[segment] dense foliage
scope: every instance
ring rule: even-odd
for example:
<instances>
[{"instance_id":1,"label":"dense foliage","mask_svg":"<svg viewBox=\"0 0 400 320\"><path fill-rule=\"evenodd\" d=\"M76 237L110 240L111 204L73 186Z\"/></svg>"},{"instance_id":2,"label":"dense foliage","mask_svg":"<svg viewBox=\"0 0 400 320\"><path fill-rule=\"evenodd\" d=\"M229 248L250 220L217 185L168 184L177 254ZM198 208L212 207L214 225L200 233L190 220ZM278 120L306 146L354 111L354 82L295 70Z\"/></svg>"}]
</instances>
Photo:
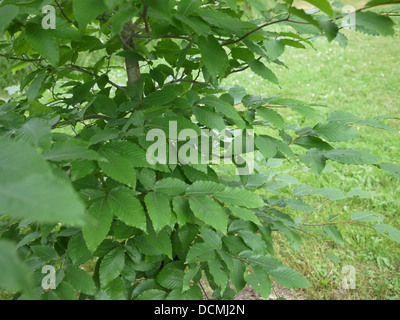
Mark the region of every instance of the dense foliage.
<instances>
[{"instance_id":1,"label":"dense foliage","mask_svg":"<svg viewBox=\"0 0 400 320\"><path fill-rule=\"evenodd\" d=\"M316 193L333 200L349 197L368 197L368 193L358 188L347 192L331 188L317 189L301 185L290 195L282 191L294 179L278 166L278 162L301 163L320 176L328 161L349 165L369 165L400 178L400 166L363 150L335 147L336 143L352 141L358 136L355 126L370 126L385 130L394 130L384 123L384 118L360 119L344 111L333 111L326 120L320 118L315 105L291 99L248 94L245 87L221 87L221 82L232 74L249 69L273 85L279 85L278 77L267 67L271 64L285 65L279 58L287 47L303 49L321 36L345 46L348 41L342 32L344 20L355 22L354 29L364 33L387 36L395 34L389 12L370 9L399 1L372 0L350 17L339 2L309 0L310 10L298 9L292 0L279 1L125 0L75 0L71 1L21 0L3 0L0 4L0 57L9 61L8 73L29 67L33 70L20 83L21 92L7 101L0 100L0 254L0 287L16 293L16 298L69 299L204 299L200 281L206 277L215 299L231 299L249 283L266 299L271 293L271 278L287 288L307 287L311 283L303 276L274 258L273 232L283 233L295 251L301 244L300 232L311 228L309 217L318 209L301 200L302 196ZM340 221L340 214L321 222L318 231L340 243L343 239L337 226L342 223L364 225L400 243L400 232L382 221L382 214L355 211L351 221ZM215 129L232 134L230 141L222 135L211 139L216 144L205 150L197 144L205 129ZM56 290L42 290L43 269L46 264L56 268ZM155 128L166 134L157 140L158 152L149 160L149 150L154 148L155 139L148 139ZM127 84L118 84L111 76L120 69L126 72ZM255 149L237 153L251 138L253 129ZM288 122L285 117L290 111L300 115L297 123ZM52 10L45 5L55 6L55 28L51 28Z\"/></svg>"}]
</instances>

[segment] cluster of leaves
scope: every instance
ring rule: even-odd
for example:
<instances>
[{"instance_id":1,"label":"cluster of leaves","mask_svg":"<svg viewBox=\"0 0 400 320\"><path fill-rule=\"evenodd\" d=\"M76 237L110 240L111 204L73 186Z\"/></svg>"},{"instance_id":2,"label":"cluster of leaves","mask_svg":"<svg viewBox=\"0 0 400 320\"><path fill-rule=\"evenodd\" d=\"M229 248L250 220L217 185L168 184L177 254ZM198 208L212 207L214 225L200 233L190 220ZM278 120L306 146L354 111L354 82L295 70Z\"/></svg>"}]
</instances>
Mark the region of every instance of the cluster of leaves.
<instances>
[{"instance_id":1,"label":"cluster of leaves","mask_svg":"<svg viewBox=\"0 0 400 320\"><path fill-rule=\"evenodd\" d=\"M279 85L278 77L268 68L269 64L285 65L279 59L286 47L302 48L312 45L312 40L322 36L345 46L347 39L340 31L343 5L336 1L332 6L327 0L305 1L316 7L307 11L296 8L292 0L263 2L259 0L240 1L164 0L78 0L58 2L42 0L23 1L3 0L0 5L1 55L12 63L10 70L32 64L35 69L20 84L22 94L6 102L0 100L0 214L0 287L18 291L17 297L51 299L204 299L200 281L205 275L216 299L231 299L249 283L266 299L271 294L271 278L287 288L309 287L308 279L275 259L271 232L282 232L296 251L302 241L298 232L307 227L307 219L317 209L298 198L315 192L333 200L366 195L361 189L347 193L330 188L318 189L298 187L290 198L280 193L281 187L291 184L292 178L269 165L276 159L304 164L319 176L329 160L348 165L373 165L400 178L400 167L363 150L335 148L332 143L350 141L358 138L354 126L365 125L392 131L381 119L363 120L345 112L335 111L323 122L311 104L291 99L250 95L241 87L226 88L219 85L223 79L249 68L272 85ZM244 176L227 175L221 166L194 164L149 164L145 154L151 143L146 140L146 133L155 128L166 129L170 121L177 121L179 130L208 128L221 130L225 128L253 129L262 126L263 132L256 130L255 142L257 163L254 174ZM400 2L373 0L356 13L357 30L375 35L393 35L393 24L391 17L364 10L380 5ZM374 229L400 243L399 231L381 222L383 216L359 211L348 223L379 222ZM57 289L43 292L41 267L50 264L57 268ZM279 110L288 109L318 123L312 127L287 123ZM56 4L56 29L42 29L42 7ZM128 85L117 84L111 77L113 70L126 69L129 78ZM337 241L343 241L334 221L320 230ZM299 221L289 214L298 211L304 212L307 218Z\"/></svg>"}]
</instances>

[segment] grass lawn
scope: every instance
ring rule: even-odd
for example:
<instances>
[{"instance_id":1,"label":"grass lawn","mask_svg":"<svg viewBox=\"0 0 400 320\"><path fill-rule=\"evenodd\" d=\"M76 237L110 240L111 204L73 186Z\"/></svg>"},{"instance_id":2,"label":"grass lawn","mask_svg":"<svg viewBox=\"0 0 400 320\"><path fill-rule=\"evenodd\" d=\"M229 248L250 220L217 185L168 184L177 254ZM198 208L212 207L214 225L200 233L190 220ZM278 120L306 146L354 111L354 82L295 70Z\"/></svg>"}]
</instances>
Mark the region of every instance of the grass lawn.
<instances>
[{"instance_id":1,"label":"grass lawn","mask_svg":"<svg viewBox=\"0 0 400 320\"><path fill-rule=\"evenodd\" d=\"M398 61L400 49L400 37L374 37L349 31L345 32L349 39L348 47L344 49L335 42L330 43L322 39L315 43L316 50L309 48L302 50L289 48L280 59L290 68L287 69L281 66L271 67L280 79L280 88L247 71L243 73L230 76L225 85L240 85L248 89L249 93L271 96L279 95L329 107L319 109L324 116L335 110L345 110L365 119L381 116L398 117L400 112L400 65ZM302 247L295 253L281 236L277 235L276 249L278 256L290 266L305 274L312 282L313 287L296 293L307 299L400 299L400 245L385 239L372 230L357 226L346 226L341 228L344 241L343 247L331 241L324 241L322 237L314 233L304 236ZM331 169L318 178L300 166L293 170L299 172L296 176L301 183L321 188L330 186L347 191L353 188L359 188L379 194L371 199L355 199L332 202L324 202L322 209L309 220L316 223L328 222L328 215L339 214L340 221L348 220L352 213L359 211L372 211L386 216L385 223L400 227L398 216L400 209L400 185L397 180L380 170L367 167L346 166L329 163ZM340 146L369 150L374 154L394 163L400 163L400 135L395 133L361 126L359 130L360 139ZM344 265L354 266L356 273L356 290L343 290L341 285L343 276L341 272ZM293 113L284 113L288 123L295 123L298 119ZM400 121L391 120L386 123L400 131ZM321 203L322 197L308 197L309 203ZM339 258L340 262L333 262L324 254L329 254Z\"/></svg>"}]
</instances>

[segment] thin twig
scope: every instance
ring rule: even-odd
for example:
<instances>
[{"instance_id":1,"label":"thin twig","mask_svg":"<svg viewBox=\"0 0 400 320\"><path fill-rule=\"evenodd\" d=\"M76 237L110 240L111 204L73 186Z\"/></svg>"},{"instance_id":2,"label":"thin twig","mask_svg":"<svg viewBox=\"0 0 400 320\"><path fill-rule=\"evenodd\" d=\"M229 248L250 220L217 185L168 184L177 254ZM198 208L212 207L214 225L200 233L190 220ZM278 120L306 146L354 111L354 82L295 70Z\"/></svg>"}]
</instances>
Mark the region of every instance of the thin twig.
<instances>
[{"instance_id":1,"label":"thin twig","mask_svg":"<svg viewBox=\"0 0 400 320\"><path fill-rule=\"evenodd\" d=\"M15 57L9 57L3 54L0 54L0 56L11 60L15 60L27 62L40 62L44 60L43 58L37 59L30 59Z\"/></svg>"},{"instance_id":2,"label":"thin twig","mask_svg":"<svg viewBox=\"0 0 400 320\"><path fill-rule=\"evenodd\" d=\"M66 70L71 70L81 72L90 75L94 77L97 77L97 75L85 69L75 65L71 65L59 70L60 72ZM108 79L108 83L126 94L128 93L126 89L125 88L120 86L112 81Z\"/></svg>"},{"instance_id":3,"label":"thin twig","mask_svg":"<svg viewBox=\"0 0 400 320\"><path fill-rule=\"evenodd\" d=\"M199 281L199 285L201 288L207 300L211 300L210 299L207 294L201 282L202 281Z\"/></svg>"},{"instance_id":4,"label":"thin twig","mask_svg":"<svg viewBox=\"0 0 400 320\"><path fill-rule=\"evenodd\" d=\"M68 18L60 4L59 4L57 0L54 0L61 12L63 16L67 19L68 23L72 23L75 21L73 21Z\"/></svg>"},{"instance_id":5,"label":"thin twig","mask_svg":"<svg viewBox=\"0 0 400 320\"><path fill-rule=\"evenodd\" d=\"M303 224L303 226L314 227L326 226L337 225L343 225L348 224L357 225L369 228L374 229L373 227L368 225L364 224L354 221L344 221L342 222L333 222L317 224Z\"/></svg>"}]
</instances>

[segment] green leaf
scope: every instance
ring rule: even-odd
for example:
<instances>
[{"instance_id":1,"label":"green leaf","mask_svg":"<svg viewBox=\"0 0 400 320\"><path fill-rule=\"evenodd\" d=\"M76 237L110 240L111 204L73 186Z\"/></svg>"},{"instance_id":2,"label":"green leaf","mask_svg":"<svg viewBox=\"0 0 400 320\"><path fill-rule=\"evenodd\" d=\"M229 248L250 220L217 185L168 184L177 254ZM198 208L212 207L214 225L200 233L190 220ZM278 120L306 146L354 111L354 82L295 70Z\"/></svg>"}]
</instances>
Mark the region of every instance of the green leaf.
<instances>
[{"instance_id":1,"label":"green leaf","mask_svg":"<svg viewBox=\"0 0 400 320\"><path fill-rule=\"evenodd\" d=\"M92 80L84 83L80 85L77 85L73 87L72 92L73 96L70 103L74 105L80 103L84 100L89 96L90 96L90 89L96 84L96 80Z\"/></svg>"},{"instance_id":2,"label":"green leaf","mask_svg":"<svg viewBox=\"0 0 400 320\"><path fill-rule=\"evenodd\" d=\"M382 163L380 166L382 170L383 170L391 174L397 178L400 179L400 165L397 165L389 163Z\"/></svg>"},{"instance_id":3,"label":"green leaf","mask_svg":"<svg viewBox=\"0 0 400 320\"><path fill-rule=\"evenodd\" d=\"M63 180L52 175L51 171L47 164L39 154L31 147L25 143L18 141L13 141L0 137L0 148L3 152L0 158L0 212L14 217L22 217L32 219L38 222L49 223L82 224L84 215L84 207L70 185Z\"/></svg>"},{"instance_id":4,"label":"green leaf","mask_svg":"<svg viewBox=\"0 0 400 320\"><path fill-rule=\"evenodd\" d=\"M110 98L106 95L104 95L98 94L93 102L94 107L97 112L111 117L115 117L116 115L117 108L117 104Z\"/></svg>"},{"instance_id":5,"label":"green leaf","mask_svg":"<svg viewBox=\"0 0 400 320\"><path fill-rule=\"evenodd\" d=\"M331 160L335 161L339 163L351 165L366 165L377 164L380 158L369 153L365 151L354 149L338 149L329 151L324 154L325 157Z\"/></svg>"},{"instance_id":6,"label":"green leaf","mask_svg":"<svg viewBox=\"0 0 400 320\"><path fill-rule=\"evenodd\" d=\"M68 254L72 261L74 265L80 265L84 263L85 263L92 258L92 255L88 248L87 249L86 243L81 232L71 238L68 243L68 247L67 248Z\"/></svg>"},{"instance_id":7,"label":"green leaf","mask_svg":"<svg viewBox=\"0 0 400 320\"><path fill-rule=\"evenodd\" d=\"M111 151L115 153L129 161L133 167L145 168L152 167L148 162L146 156L146 151L141 148L135 144L127 141L114 141L102 146L101 150L105 150L106 152Z\"/></svg>"},{"instance_id":8,"label":"green leaf","mask_svg":"<svg viewBox=\"0 0 400 320\"><path fill-rule=\"evenodd\" d=\"M212 76L215 77L220 74L224 71L228 62L228 59L225 51L214 37L210 35L208 38L202 37L199 38L198 45L205 65Z\"/></svg>"},{"instance_id":9,"label":"green leaf","mask_svg":"<svg viewBox=\"0 0 400 320\"><path fill-rule=\"evenodd\" d=\"M9 5L7 4L1 7L0 8L0 34L4 34L5 30L12 21L18 14L19 11L17 7L13 5Z\"/></svg>"},{"instance_id":10,"label":"green leaf","mask_svg":"<svg viewBox=\"0 0 400 320\"><path fill-rule=\"evenodd\" d=\"M124 268L125 260L125 255L122 247L115 248L105 255L103 259L101 260L99 272L100 276L100 282L102 287L104 287L119 276Z\"/></svg>"},{"instance_id":11,"label":"green leaf","mask_svg":"<svg viewBox=\"0 0 400 320\"><path fill-rule=\"evenodd\" d=\"M324 139L331 142L345 142L353 140L357 138L358 134L356 130L352 127L340 122L325 122L317 124L313 129L313 132L320 136Z\"/></svg>"},{"instance_id":12,"label":"green leaf","mask_svg":"<svg viewBox=\"0 0 400 320\"><path fill-rule=\"evenodd\" d=\"M33 115L42 114L48 114L53 113L53 110L45 105L37 101L31 100L29 100L29 105L30 105L29 109L28 109L31 116Z\"/></svg>"},{"instance_id":13,"label":"green leaf","mask_svg":"<svg viewBox=\"0 0 400 320\"><path fill-rule=\"evenodd\" d=\"M400 3L400 0L370 0L366 5L366 6L370 6L384 4L389 4L389 3L393 4Z\"/></svg>"},{"instance_id":14,"label":"green leaf","mask_svg":"<svg viewBox=\"0 0 400 320\"><path fill-rule=\"evenodd\" d=\"M211 195L217 192L223 191L225 188L225 186L221 184L209 181L197 181L190 185L187 189L187 195Z\"/></svg>"},{"instance_id":15,"label":"green leaf","mask_svg":"<svg viewBox=\"0 0 400 320\"><path fill-rule=\"evenodd\" d=\"M43 154L44 158L49 161L58 162L78 160L82 159L83 160L99 160L102 158L93 150L86 149L87 147L79 145L67 145L57 146L48 151Z\"/></svg>"},{"instance_id":16,"label":"green leaf","mask_svg":"<svg viewBox=\"0 0 400 320\"><path fill-rule=\"evenodd\" d=\"M272 287L270 279L268 274L263 268L259 266L255 266L250 274L245 274L245 279L263 298L267 300L269 297L271 293Z\"/></svg>"},{"instance_id":17,"label":"green leaf","mask_svg":"<svg viewBox=\"0 0 400 320\"><path fill-rule=\"evenodd\" d=\"M109 162L103 162L102 160L99 164L104 173L115 180L124 184L132 188L136 188L136 175L133 166L130 161L125 158L119 154L115 152L108 149L100 149L99 154L103 156Z\"/></svg>"},{"instance_id":18,"label":"green leaf","mask_svg":"<svg viewBox=\"0 0 400 320\"><path fill-rule=\"evenodd\" d=\"M276 127L281 130L284 130L284 120L282 116L280 114L273 110L268 108L261 108L257 109L257 114L269 122Z\"/></svg>"},{"instance_id":19,"label":"green leaf","mask_svg":"<svg viewBox=\"0 0 400 320\"><path fill-rule=\"evenodd\" d=\"M214 96L207 96L200 101L200 103L204 103L206 105L213 107L218 112L233 120L238 127L240 127L244 128L245 124L242 118L239 114L238 112L233 105L222 100Z\"/></svg>"},{"instance_id":20,"label":"green leaf","mask_svg":"<svg viewBox=\"0 0 400 320\"><path fill-rule=\"evenodd\" d=\"M58 285L56 290L54 290L54 292L58 297L61 300L75 300L76 297L75 294L74 288L67 282L63 281Z\"/></svg>"},{"instance_id":21,"label":"green leaf","mask_svg":"<svg viewBox=\"0 0 400 320\"><path fill-rule=\"evenodd\" d=\"M386 16L380 15L376 13L372 12L356 12L356 30L365 33L374 35L378 35L389 36L394 35L394 24L393 20Z\"/></svg>"},{"instance_id":22,"label":"green leaf","mask_svg":"<svg viewBox=\"0 0 400 320\"><path fill-rule=\"evenodd\" d=\"M328 150L332 150L333 148L330 144L317 137L313 136L306 135L301 137L297 139L294 143L295 144L307 149L311 149Z\"/></svg>"},{"instance_id":23,"label":"green leaf","mask_svg":"<svg viewBox=\"0 0 400 320\"><path fill-rule=\"evenodd\" d=\"M166 292L161 290L155 289L150 289L142 293L137 297L136 296L136 300L163 300L166 298L167 294Z\"/></svg>"},{"instance_id":24,"label":"green leaf","mask_svg":"<svg viewBox=\"0 0 400 320\"><path fill-rule=\"evenodd\" d=\"M124 283L121 277L118 277L112 281L104 287L104 291L109 295L112 300L124 300L127 298L125 297L126 291L124 285Z\"/></svg>"},{"instance_id":25,"label":"green leaf","mask_svg":"<svg viewBox=\"0 0 400 320\"><path fill-rule=\"evenodd\" d=\"M183 23L191 28L197 34L204 37L207 37L210 32L210 27L202 20L198 17L192 16L188 17L177 14L174 17Z\"/></svg>"},{"instance_id":26,"label":"green leaf","mask_svg":"<svg viewBox=\"0 0 400 320\"><path fill-rule=\"evenodd\" d=\"M248 64L253 72L258 75L265 79L270 81L275 84L279 85L279 81L276 75L268 68L261 62L257 60L254 60L248 63Z\"/></svg>"},{"instance_id":27,"label":"green leaf","mask_svg":"<svg viewBox=\"0 0 400 320\"><path fill-rule=\"evenodd\" d=\"M173 262L164 267L160 273L158 274L156 279L159 284L165 288L170 289L177 289L182 288L183 285L184 271L177 267L177 263Z\"/></svg>"},{"instance_id":28,"label":"green leaf","mask_svg":"<svg viewBox=\"0 0 400 320\"><path fill-rule=\"evenodd\" d=\"M222 115L215 113L214 111L204 107L194 107L193 111L197 121L201 124L206 126L211 129L217 129L221 131L225 129L225 122Z\"/></svg>"},{"instance_id":29,"label":"green leaf","mask_svg":"<svg viewBox=\"0 0 400 320\"><path fill-rule=\"evenodd\" d=\"M261 254L256 254L251 251L248 250L240 252L239 257L251 264L252 267L259 266L263 268L268 272L271 270L284 266L284 265L273 257L269 255Z\"/></svg>"},{"instance_id":30,"label":"green leaf","mask_svg":"<svg viewBox=\"0 0 400 320\"><path fill-rule=\"evenodd\" d=\"M218 234L218 233L208 228L204 228L204 227L200 229L200 233L204 242L206 243L212 248L216 250L218 250L222 249L222 242L221 238Z\"/></svg>"},{"instance_id":31,"label":"green leaf","mask_svg":"<svg viewBox=\"0 0 400 320\"><path fill-rule=\"evenodd\" d=\"M258 150L261 152L265 159L268 159L272 158L276 155L277 151L277 149L275 145L271 140L266 137L262 136L257 136L255 140L255 144Z\"/></svg>"},{"instance_id":32,"label":"green leaf","mask_svg":"<svg viewBox=\"0 0 400 320\"><path fill-rule=\"evenodd\" d=\"M143 104L149 107L156 106L163 106L168 104L172 102L178 97L179 93L179 92L176 87L172 86L167 86L163 88L163 89L155 91L147 95L143 102Z\"/></svg>"},{"instance_id":33,"label":"green leaf","mask_svg":"<svg viewBox=\"0 0 400 320\"><path fill-rule=\"evenodd\" d=\"M19 139L27 142L35 147L39 147L45 150L51 147L51 127L48 121L41 119L37 118L33 118L26 122L23 126L16 130L15 134L18 140Z\"/></svg>"},{"instance_id":34,"label":"green leaf","mask_svg":"<svg viewBox=\"0 0 400 320\"><path fill-rule=\"evenodd\" d=\"M79 31L71 24L67 21L66 20L58 19L56 22L56 29L50 29L52 34L55 38L63 39L71 41L78 41L76 42L82 41Z\"/></svg>"},{"instance_id":35,"label":"green leaf","mask_svg":"<svg viewBox=\"0 0 400 320\"><path fill-rule=\"evenodd\" d=\"M353 114L352 113L341 110L337 110L333 112L328 116L327 121L341 122L348 123L354 123L359 121L360 119Z\"/></svg>"},{"instance_id":36,"label":"green leaf","mask_svg":"<svg viewBox=\"0 0 400 320\"><path fill-rule=\"evenodd\" d=\"M90 218L87 224L83 227L82 232L87 246L90 251L94 252L108 234L111 226L112 220L112 215L110 207L107 202L106 198L103 198L96 201L89 207L88 212Z\"/></svg>"},{"instance_id":37,"label":"green leaf","mask_svg":"<svg viewBox=\"0 0 400 320\"><path fill-rule=\"evenodd\" d=\"M289 198L291 199L284 199L284 202L292 207L297 210L299 210L305 212L311 212L315 210L316 209L312 206L300 200L293 198Z\"/></svg>"},{"instance_id":38,"label":"green leaf","mask_svg":"<svg viewBox=\"0 0 400 320\"><path fill-rule=\"evenodd\" d=\"M183 226L187 223L192 223L194 219L193 213L191 212L187 198L181 197L174 197L173 202L173 210L177 217L178 225Z\"/></svg>"},{"instance_id":39,"label":"green leaf","mask_svg":"<svg viewBox=\"0 0 400 320\"><path fill-rule=\"evenodd\" d=\"M389 225L383 224L378 224L374 226L374 229L377 231L381 234L398 243L400 243L400 231L397 229Z\"/></svg>"},{"instance_id":40,"label":"green leaf","mask_svg":"<svg viewBox=\"0 0 400 320\"><path fill-rule=\"evenodd\" d=\"M56 261L59 257L58 253L56 252L54 248L48 245L37 245L32 247L31 248L33 252L33 253L45 262L51 262Z\"/></svg>"},{"instance_id":41,"label":"green leaf","mask_svg":"<svg viewBox=\"0 0 400 320\"><path fill-rule=\"evenodd\" d=\"M46 73L44 72L40 72L35 79L34 79L26 92L26 95L28 99L33 100L37 98L42 87L43 81L44 81L46 77Z\"/></svg>"},{"instance_id":42,"label":"green leaf","mask_svg":"<svg viewBox=\"0 0 400 320\"><path fill-rule=\"evenodd\" d=\"M355 221L364 222L370 222L381 221L385 218L383 215L371 212L356 212L351 216L351 220Z\"/></svg>"},{"instance_id":43,"label":"green leaf","mask_svg":"<svg viewBox=\"0 0 400 320\"><path fill-rule=\"evenodd\" d=\"M246 244L248 246L256 253L265 253L267 248L265 243L261 237L255 233L249 230L241 230L238 232L240 236Z\"/></svg>"},{"instance_id":44,"label":"green leaf","mask_svg":"<svg viewBox=\"0 0 400 320\"><path fill-rule=\"evenodd\" d=\"M136 197L136 195L134 191L127 189L119 189L110 191L108 198L108 202L112 211L114 215L126 224L133 227L146 231L146 217L145 212L141 203Z\"/></svg>"},{"instance_id":45,"label":"green leaf","mask_svg":"<svg viewBox=\"0 0 400 320\"><path fill-rule=\"evenodd\" d=\"M207 196L193 196L195 197L190 197L189 201L190 207L194 214L197 218L203 221L207 224L224 233L226 233L227 229L227 215L219 204L209 197Z\"/></svg>"},{"instance_id":46,"label":"green leaf","mask_svg":"<svg viewBox=\"0 0 400 320\"><path fill-rule=\"evenodd\" d=\"M245 287L246 283L245 279L244 278L245 268L245 264L241 261L234 259L233 264L234 265L230 266L231 270L230 279L232 283L235 287L236 288L236 292L238 293Z\"/></svg>"},{"instance_id":47,"label":"green leaf","mask_svg":"<svg viewBox=\"0 0 400 320\"><path fill-rule=\"evenodd\" d=\"M211 259L208 263L209 270L211 275L212 275L214 282L221 288L221 292L224 292L227 286L228 282L228 274L223 268L222 264L219 259Z\"/></svg>"},{"instance_id":48,"label":"green leaf","mask_svg":"<svg viewBox=\"0 0 400 320\"><path fill-rule=\"evenodd\" d=\"M347 198L347 196L345 192L341 190L334 188L330 187L326 187L328 188L316 189L315 191L322 196L325 197L329 198L330 200L334 200L334 201L338 200L342 200L346 198Z\"/></svg>"},{"instance_id":49,"label":"green leaf","mask_svg":"<svg viewBox=\"0 0 400 320\"><path fill-rule=\"evenodd\" d=\"M182 291L185 291L189 289L189 286L193 280L194 283L196 275L198 278L200 274L200 268L196 267L198 268L189 269L186 271L183 277L183 286Z\"/></svg>"},{"instance_id":50,"label":"green leaf","mask_svg":"<svg viewBox=\"0 0 400 320\"><path fill-rule=\"evenodd\" d=\"M261 136L257 136L255 140L256 147L259 149L266 159L270 158L275 156L276 152L279 151L283 153L292 158L295 158L295 155L289 146L289 145L282 141L269 136L263 136L265 135Z\"/></svg>"},{"instance_id":51,"label":"green leaf","mask_svg":"<svg viewBox=\"0 0 400 320\"><path fill-rule=\"evenodd\" d=\"M184 181L174 178L166 178L160 180L155 183L154 187L155 191L169 195L178 195L184 193L188 187L188 186Z\"/></svg>"},{"instance_id":52,"label":"green leaf","mask_svg":"<svg viewBox=\"0 0 400 320\"><path fill-rule=\"evenodd\" d=\"M313 5L330 16L333 17L333 10L328 0L304 0L307 2Z\"/></svg>"},{"instance_id":53,"label":"green leaf","mask_svg":"<svg viewBox=\"0 0 400 320\"><path fill-rule=\"evenodd\" d=\"M250 191L245 189L237 188L226 187L225 190L221 191L215 192L213 196L218 200L224 203L238 206L242 206L248 208L257 208L261 207L265 205L263 200L257 195Z\"/></svg>"},{"instance_id":54,"label":"green leaf","mask_svg":"<svg viewBox=\"0 0 400 320\"><path fill-rule=\"evenodd\" d=\"M274 61L280 57L284 52L285 47L281 40L270 40L268 41L264 41L263 43L263 47L266 49L268 58L272 61Z\"/></svg>"},{"instance_id":55,"label":"green leaf","mask_svg":"<svg viewBox=\"0 0 400 320\"><path fill-rule=\"evenodd\" d=\"M80 292L89 295L94 295L96 292L96 287L92 278L87 272L81 269L69 268L65 270L65 280L70 283L77 292Z\"/></svg>"},{"instance_id":56,"label":"green leaf","mask_svg":"<svg viewBox=\"0 0 400 320\"><path fill-rule=\"evenodd\" d=\"M233 215L242 220L249 221L250 221L258 225L262 224L261 223L259 219L257 217L255 213L247 209L238 207L236 206L229 206L229 208L232 214Z\"/></svg>"},{"instance_id":57,"label":"green leaf","mask_svg":"<svg viewBox=\"0 0 400 320\"><path fill-rule=\"evenodd\" d=\"M329 21L320 21L319 23L323 30L329 42L330 42L336 38L338 34L339 30L339 28L337 24L333 22Z\"/></svg>"},{"instance_id":58,"label":"green leaf","mask_svg":"<svg viewBox=\"0 0 400 320\"><path fill-rule=\"evenodd\" d=\"M59 47L56 41L53 39L51 31L43 29L41 25L35 23L29 22L26 27L26 39L31 46L41 55L45 58L49 60L49 61L53 66L57 67L59 63L60 55Z\"/></svg>"},{"instance_id":59,"label":"green leaf","mask_svg":"<svg viewBox=\"0 0 400 320\"><path fill-rule=\"evenodd\" d=\"M311 287L311 285L309 281L302 275L297 271L293 269L284 266L268 271L268 272L279 284L287 288L293 289L298 288L304 288Z\"/></svg>"},{"instance_id":60,"label":"green leaf","mask_svg":"<svg viewBox=\"0 0 400 320\"><path fill-rule=\"evenodd\" d=\"M327 257L335 263L340 263L341 261L340 257L328 254L327 252L325 255Z\"/></svg>"},{"instance_id":61,"label":"green leaf","mask_svg":"<svg viewBox=\"0 0 400 320\"><path fill-rule=\"evenodd\" d=\"M250 61L255 59L255 55L254 55L253 51L250 50L246 48L233 48L231 49L232 57L235 59L239 59L245 61Z\"/></svg>"},{"instance_id":62,"label":"green leaf","mask_svg":"<svg viewBox=\"0 0 400 320\"><path fill-rule=\"evenodd\" d=\"M301 162L302 162L307 166L312 169L313 172L318 176L324 170L326 163L326 159L319 150L315 149L310 149L305 155L301 155L299 158Z\"/></svg>"},{"instance_id":63,"label":"green leaf","mask_svg":"<svg viewBox=\"0 0 400 320\"><path fill-rule=\"evenodd\" d=\"M168 196L164 194L155 192L151 192L146 195L144 199L149 216L153 224L155 231L158 232L168 225L170 221L172 213L170 205Z\"/></svg>"},{"instance_id":64,"label":"green leaf","mask_svg":"<svg viewBox=\"0 0 400 320\"><path fill-rule=\"evenodd\" d=\"M199 8L202 2L201 0L182 0L179 2L178 9L178 13L185 16L191 15L193 13Z\"/></svg>"},{"instance_id":65,"label":"green leaf","mask_svg":"<svg viewBox=\"0 0 400 320\"><path fill-rule=\"evenodd\" d=\"M342 236L339 230L336 226L324 226L324 230L329 237L331 237L334 241L336 243L342 246L344 245L343 237Z\"/></svg>"},{"instance_id":66,"label":"green leaf","mask_svg":"<svg viewBox=\"0 0 400 320\"><path fill-rule=\"evenodd\" d=\"M308 104L304 102L298 100L286 98L277 98L272 101L274 105L275 104L282 106L286 106L290 108L304 117L307 118L314 120L318 120L321 118L319 114Z\"/></svg>"},{"instance_id":67,"label":"green leaf","mask_svg":"<svg viewBox=\"0 0 400 320\"><path fill-rule=\"evenodd\" d=\"M152 245L166 255L171 259L173 259L172 252L172 248L171 237L167 230L169 228L165 228L162 230L157 234L151 229L152 230L149 230L147 235L145 235L145 239Z\"/></svg>"},{"instance_id":68,"label":"green leaf","mask_svg":"<svg viewBox=\"0 0 400 320\"><path fill-rule=\"evenodd\" d=\"M212 248L207 245L209 244L203 243L197 243L190 247L190 248L187 254L185 263L191 263L196 262L197 259L201 262L207 261L211 259L215 258L215 250Z\"/></svg>"},{"instance_id":69,"label":"green leaf","mask_svg":"<svg viewBox=\"0 0 400 320\"><path fill-rule=\"evenodd\" d=\"M118 34L122 31L125 24L127 22L132 19L132 17L136 15L138 11L137 7L136 9L132 4L128 4L124 6L121 6L119 10L113 15L112 20L112 34L113 36Z\"/></svg>"},{"instance_id":70,"label":"green leaf","mask_svg":"<svg viewBox=\"0 0 400 320\"><path fill-rule=\"evenodd\" d=\"M222 0L222 2L223 2L231 9L235 11L237 10L237 8L238 4L237 4L236 0Z\"/></svg>"},{"instance_id":71,"label":"green leaf","mask_svg":"<svg viewBox=\"0 0 400 320\"><path fill-rule=\"evenodd\" d=\"M78 0L73 0L73 10L75 17L78 22L80 29L84 29L91 21L106 10L106 6L104 4L103 0L84 0L86 1Z\"/></svg>"},{"instance_id":72,"label":"green leaf","mask_svg":"<svg viewBox=\"0 0 400 320\"><path fill-rule=\"evenodd\" d=\"M235 18L226 13L221 10L205 9L201 9L198 11L200 15L209 25L215 26L231 36L232 34L241 36L245 34L248 30L254 30L257 26L252 23Z\"/></svg>"},{"instance_id":73,"label":"green leaf","mask_svg":"<svg viewBox=\"0 0 400 320\"><path fill-rule=\"evenodd\" d=\"M17 250L16 246L12 243L8 241L4 240L0 240L0 288L8 290L16 290L25 289L29 287L29 280L28 275L29 273L27 269L20 260L17 254Z\"/></svg>"},{"instance_id":74,"label":"green leaf","mask_svg":"<svg viewBox=\"0 0 400 320\"><path fill-rule=\"evenodd\" d=\"M107 141L112 140L117 138L119 133L118 130L114 129L104 129L106 130L101 130L92 136L90 137L89 142L92 144L96 144L98 143Z\"/></svg>"}]
</instances>

